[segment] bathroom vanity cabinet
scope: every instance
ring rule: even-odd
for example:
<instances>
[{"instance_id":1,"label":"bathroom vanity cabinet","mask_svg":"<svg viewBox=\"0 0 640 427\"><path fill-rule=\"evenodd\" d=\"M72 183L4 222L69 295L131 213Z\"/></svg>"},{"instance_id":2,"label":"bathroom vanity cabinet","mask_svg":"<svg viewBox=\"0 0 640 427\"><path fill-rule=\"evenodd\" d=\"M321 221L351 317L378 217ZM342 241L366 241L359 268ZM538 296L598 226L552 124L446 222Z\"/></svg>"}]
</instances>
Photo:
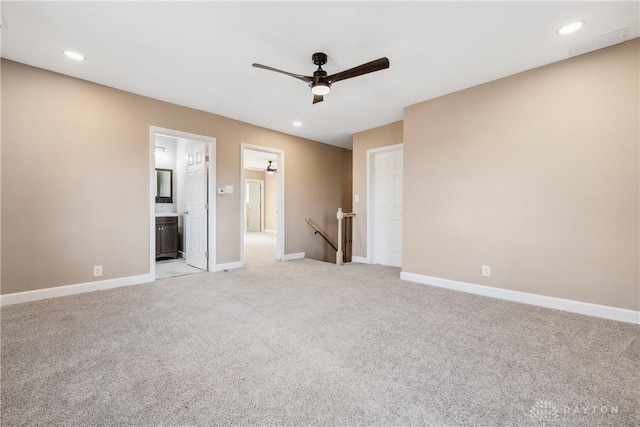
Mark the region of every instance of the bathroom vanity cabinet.
<instances>
[{"instance_id":1,"label":"bathroom vanity cabinet","mask_svg":"<svg viewBox=\"0 0 640 427\"><path fill-rule=\"evenodd\" d=\"M156 259L163 258L178 258L178 216L158 216L156 219Z\"/></svg>"}]
</instances>

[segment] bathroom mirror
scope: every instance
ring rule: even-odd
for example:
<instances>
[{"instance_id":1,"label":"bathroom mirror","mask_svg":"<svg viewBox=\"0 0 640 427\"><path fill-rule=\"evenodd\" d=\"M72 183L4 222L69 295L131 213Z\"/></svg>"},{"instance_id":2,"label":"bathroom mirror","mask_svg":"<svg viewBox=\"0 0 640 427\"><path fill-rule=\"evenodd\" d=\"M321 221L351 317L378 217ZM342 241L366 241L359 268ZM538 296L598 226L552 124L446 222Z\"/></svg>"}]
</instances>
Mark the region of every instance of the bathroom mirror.
<instances>
[{"instance_id":1,"label":"bathroom mirror","mask_svg":"<svg viewBox=\"0 0 640 427\"><path fill-rule=\"evenodd\" d=\"M172 195L173 179L173 170L169 169L160 169L156 168L156 195L155 199L156 203L173 203Z\"/></svg>"}]
</instances>

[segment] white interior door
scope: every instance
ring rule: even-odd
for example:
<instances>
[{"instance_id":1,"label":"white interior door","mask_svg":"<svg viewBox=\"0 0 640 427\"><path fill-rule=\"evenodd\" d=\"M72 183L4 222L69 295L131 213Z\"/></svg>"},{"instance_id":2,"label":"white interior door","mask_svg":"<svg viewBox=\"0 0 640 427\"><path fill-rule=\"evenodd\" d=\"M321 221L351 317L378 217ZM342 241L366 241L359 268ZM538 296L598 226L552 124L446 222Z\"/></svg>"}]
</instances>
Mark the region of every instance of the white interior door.
<instances>
[{"instance_id":1,"label":"white interior door","mask_svg":"<svg viewBox=\"0 0 640 427\"><path fill-rule=\"evenodd\" d=\"M207 182L205 147L205 143L194 145L187 153L187 176L185 212L185 254L187 264L205 270L207 269Z\"/></svg>"},{"instance_id":2,"label":"white interior door","mask_svg":"<svg viewBox=\"0 0 640 427\"><path fill-rule=\"evenodd\" d=\"M246 221L247 219L246 227L246 231L260 232L262 228L261 220L262 200L262 181L247 179L246 182Z\"/></svg>"},{"instance_id":3,"label":"white interior door","mask_svg":"<svg viewBox=\"0 0 640 427\"><path fill-rule=\"evenodd\" d=\"M373 183L373 219L374 223L373 246L373 263L401 267L402 263L402 212L403 152L401 148L375 153L373 157L372 179Z\"/></svg>"}]
</instances>

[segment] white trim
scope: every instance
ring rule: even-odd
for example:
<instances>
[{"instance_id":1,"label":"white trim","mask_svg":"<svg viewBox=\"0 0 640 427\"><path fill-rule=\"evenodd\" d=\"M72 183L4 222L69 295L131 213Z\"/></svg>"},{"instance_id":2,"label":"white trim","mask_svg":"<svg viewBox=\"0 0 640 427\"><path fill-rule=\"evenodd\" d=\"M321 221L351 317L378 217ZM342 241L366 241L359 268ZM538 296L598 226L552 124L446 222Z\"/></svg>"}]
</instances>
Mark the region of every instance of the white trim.
<instances>
[{"instance_id":1,"label":"white trim","mask_svg":"<svg viewBox=\"0 0 640 427\"><path fill-rule=\"evenodd\" d=\"M155 258L156 250L156 231L155 208L155 196L154 192L155 172L155 144L156 128L150 125L149 130L149 201L149 213L150 217L149 224L149 276L151 283L156 280Z\"/></svg>"},{"instance_id":2,"label":"white trim","mask_svg":"<svg viewBox=\"0 0 640 427\"><path fill-rule=\"evenodd\" d=\"M208 144L208 155L209 159L208 170L208 234L208 271L215 271L217 258L217 199L216 181L217 171L217 140L212 137Z\"/></svg>"},{"instance_id":3,"label":"white trim","mask_svg":"<svg viewBox=\"0 0 640 427\"><path fill-rule=\"evenodd\" d=\"M485 296L533 305L580 314L635 324L640 324L640 311L636 311L625 309L583 302L504 289L440 278L405 272L401 272L400 278L407 281Z\"/></svg>"},{"instance_id":4,"label":"white trim","mask_svg":"<svg viewBox=\"0 0 640 427\"><path fill-rule=\"evenodd\" d=\"M301 259L305 258L306 252L298 252L300 253L286 254L283 257L283 261L287 261L292 260Z\"/></svg>"},{"instance_id":5,"label":"white trim","mask_svg":"<svg viewBox=\"0 0 640 427\"><path fill-rule=\"evenodd\" d=\"M208 245L207 250L209 254L207 266L207 271L216 271L216 248L217 244L216 235L216 149L217 143L216 138L212 137L159 127L150 125L149 128L149 157L150 161L149 172L149 178L150 188L149 192L150 200L150 252L149 277L152 282L156 280L155 261L155 196L153 192L153 185L155 178L155 138L157 134L194 141L201 142L206 144L209 161L207 169L208 185L208 202L209 206L208 213Z\"/></svg>"},{"instance_id":6,"label":"white trim","mask_svg":"<svg viewBox=\"0 0 640 427\"><path fill-rule=\"evenodd\" d=\"M366 150L366 197L367 227L366 231L367 237L367 247L366 258L368 262L374 260L374 255L372 251L373 230L374 217L372 210L372 200L373 186L371 182L372 177L371 170L373 166L372 157L376 154L387 151L398 150L403 150L404 144L400 143L387 146Z\"/></svg>"},{"instance_id":7,"label":"white trim","mask_svg":"<svg viewBox=\"0 0 640 427\"><path fill-rule=\"evenodd\" d=\"M276 260L283 260L285 253L285 156L285 151L278 149L244 143L240 143L240 182L242 182L240 196L240 208L241 218L239 230L240 246L240 264L244 265L244 236L246 220L246 211L244 208L245 190L244 181L244 155L245 149L269 153L277 155L277 171L276 175L277 189L277 217Z\"/></svg>"},{"instance_id":8,"label":"white trim","mask_svg":"<svg viewBox=\"0 0 640 427\"><path fill-rule=\"evenodd\" d=\"M277 234L277 230L268 229L264 229L263 232L273 234Z\"/></svg>"},{"instance_id":9,"label":"white trim","mask_svg":"<svg viewBox=\"0 0 640 427\"><path fill-rule=\"evenodd\" d=\"M152 282L149 274L142 275L132 276L77 284L13 293L0 296L0 306L3 306L51 298L62 297L77 294L128 286L142 284Z\"/></svg>"},{"instance_id":10,"label":"white trim","mask_svg":"<svg viewBox=\"0 0 640 427\"><path fill-rule=\"evenodd\" d=\"M356 263L369 264L370 264L368 257L352 256L352 262Z\"/></svg>"},{"instance_id":11,"label":"white trim","mask_svg":"<svg viewBox=\"0 0 640 427\"><path fill-rule=\"evenodd\" d=\"M215 267L215 271L220 271L236 269L244 267L244 264L240 262L233 262L231 263L217 264Z\"/></svg>"}]
</instances>

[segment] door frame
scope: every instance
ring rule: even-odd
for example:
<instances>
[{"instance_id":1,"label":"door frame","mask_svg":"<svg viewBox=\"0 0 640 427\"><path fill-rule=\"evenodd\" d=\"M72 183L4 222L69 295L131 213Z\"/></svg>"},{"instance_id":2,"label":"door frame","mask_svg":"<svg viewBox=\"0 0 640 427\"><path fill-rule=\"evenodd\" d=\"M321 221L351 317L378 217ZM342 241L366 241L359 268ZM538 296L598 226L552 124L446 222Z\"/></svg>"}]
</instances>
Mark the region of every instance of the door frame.
<instances>
[{"instance_id":1,"label":"door frame","mask_svg":"<svg viewBox=\"0 0 640 427\"><path fill-rule=\"evenodd\" d=\"M245 178L245 191L246 189L246 183L251 182L259 182L260 184L260 232L263 232L265 228L264 225L264 214L265 214L264 210L265 206L264 195L264 180L252 178ZM245 225L245 232L246 230L246 223ZM246 203L245 208L246 210ZM246 193L245 196L246 198Z\"/></svg>"},{"instance_id":2,"label":"door frame","mask_svg":"<svg viewBox=\"0 0 640 427\"><path fill-rule=\"evenodd\" d=\"M208 232L207 247L208 254L207 267L207 271L216 271L216 199L215 195L216 181L216 138L197 134L150 125L149 130L149 216L150 223L149 228L150 241L149 254L150 265L149 268L149 277L152 282L156 280L155 257L155 248L156 244L155 231L155 194L153 194L153 190L155 183L155 140L156 136L165 136L205 143L208 155L207 178L208 189L207 194L209 207L207 217L207 228Z\"/></svg>"},{"instance_id":3,"label":"door frame","mask_svg":"<svg viewBox=\"0 0 640 427\"><path fill-rule=\"evenodd\" d=\"M240 205L241 218L239 230L240 244L240 262L241 266L245 266L244 251L244 234L246 226L246 211L244 205L246 195L244 171L244 155L245 149L267 153L276 154L277 170L276 174L277 190L277 226L276 251L275 258L280 261L284 259L285 251L285 154L284 150L244 143L240 143L240 180L241 184Z\"/></svg>"},{"instance_id":4,"label":"door frame","mask_svg":"<svg viewBox=\"0 0 640 427\"><path fill-rule=\"evenodd\" d=\"M367 212L367 250L366 263L370 264L374 263L373 244L375 238L374 215L373 209L374 203L374 197L373 168L374 164L373 159L377 154L389 151L402 150L403 153L403 143L391 145L367 150L366 155L366 183L367 187L366 191L367 197L367 204L366 208ZM404 220L403 222L403 230L404 228ZM404 174L404 167L403 169L403 176ZM404 183L403 185L403 192L404 190Z\"/></svg>"}]
</instances>

